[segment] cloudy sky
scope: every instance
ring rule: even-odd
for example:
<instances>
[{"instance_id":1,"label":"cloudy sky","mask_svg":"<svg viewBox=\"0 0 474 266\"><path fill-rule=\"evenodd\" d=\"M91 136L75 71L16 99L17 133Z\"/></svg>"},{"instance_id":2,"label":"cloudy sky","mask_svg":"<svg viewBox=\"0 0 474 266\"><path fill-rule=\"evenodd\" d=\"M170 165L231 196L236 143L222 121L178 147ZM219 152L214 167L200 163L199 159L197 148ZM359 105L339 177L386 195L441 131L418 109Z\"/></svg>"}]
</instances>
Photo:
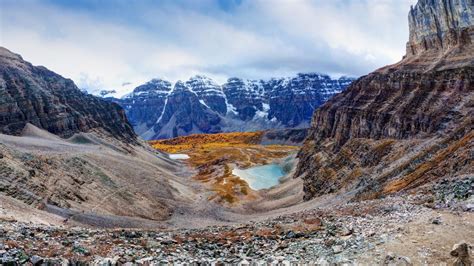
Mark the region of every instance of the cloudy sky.
<instances>
[{"instance_id":1,"label":"cloudy sky","mask_svg":"<svg viewBox=\"0 0 474 266\"><path fill-rule=\"evenodd\" d=\"M102 89L116 89L120 96L134 87L156 77L167 79L171 81L184 80L195 74L207 75L222 83L229 77L234 76L253 79L287 76L300 72L319 72L337 76L343 75L356 76L362 75L384 65L396 62L403 56L408 35L407 13L416 0L202 0L135 0L43 0L0 0L0 45L18 54L35 65L43 65L64 76L73 79L80 88L85 88L92 92Z\"/></svg>"}]
</instances>

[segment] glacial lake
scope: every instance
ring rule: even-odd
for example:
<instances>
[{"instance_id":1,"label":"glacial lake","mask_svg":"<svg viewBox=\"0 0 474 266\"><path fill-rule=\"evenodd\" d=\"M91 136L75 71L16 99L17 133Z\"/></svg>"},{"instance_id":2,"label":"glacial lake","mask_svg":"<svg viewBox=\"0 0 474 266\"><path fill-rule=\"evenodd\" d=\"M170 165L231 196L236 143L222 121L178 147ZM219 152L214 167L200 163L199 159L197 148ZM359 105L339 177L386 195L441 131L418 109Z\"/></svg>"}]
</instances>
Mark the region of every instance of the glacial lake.
<instances>
[{"instance_id":1,"label":"glacial lake","mask_svg":"<svg viewBox=\"0 0 474 266\"><path fill-rule=\"evenodd\" d=\"M285 176L285 172L283 170L282 166L275 164L266 165L253 167L246 169L233 169L232 173L242 179L246 181L253 190L257 190L266 189L277 185L280 183L279 180L281 177Z\"/></svg>"}]
</instances>

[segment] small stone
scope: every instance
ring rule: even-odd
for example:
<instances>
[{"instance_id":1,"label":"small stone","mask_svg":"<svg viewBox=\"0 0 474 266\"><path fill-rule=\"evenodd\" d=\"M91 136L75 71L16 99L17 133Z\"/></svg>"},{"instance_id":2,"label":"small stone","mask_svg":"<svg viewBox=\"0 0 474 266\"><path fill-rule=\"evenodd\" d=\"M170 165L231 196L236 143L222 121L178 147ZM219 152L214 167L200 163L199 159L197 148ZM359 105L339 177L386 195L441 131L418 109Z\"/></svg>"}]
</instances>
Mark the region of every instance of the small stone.
<instances>
[{"instance_id":1,"label":"small stone","mask_svg":"<svg viewBox=\"0 0 474 266\"><path fill-rule=\"evenodd\" d=\"M463 266L472 265L472 262L470 258L470 252L471 246L465 242L464 241L454 245L450 253L451 256L456 257L456 260L455 260L453 265L458 266Z\"/></svg>"},{"instance_id":2,"label":"small stone","mask_svg":"<svg viewBox=\"0 0 474 266\"><path fill-rule=\"evenodd\" d=\"M41 265L44 261L45 260L41 257L36 255L34 255L30 258L30 262L34 265L36 266L37 265Z\"/></svg>"},{"instance_id":3,"label":"small stone","mask_svg":"<svg viewBox=\"0 0 474 266\"><path fill-rule=\"evenodd\" d=\"M288 244L287 244L283 242L284 243L279 244L274 250L274 251L283 250L287 248L288 248Z\"/></svg>"},{"instance_id":4,"label":"small stone","mask_svg":"<svg viewBox=\"0 0 474 266\"><path fill-rule=\"evenodd\" d=\"M332 247L333 252L336 254L340 253L345 249L340 245L336 245Z\"/></svg>"},{"instance_id":5,"label":"small stone","mask_svg":"<svg viewBox=\"0 0 474 266\"><path fill-rule=\"evenodd\" d=\"M138 263L136 264L143 265L150 265L150 264L153 259L153 257L145 257L147 258L143 258L136 261Z\"/></svg>"},{"instance_id":6,"label":"small stone","mask_svg":"<svg viewBox=\"0 0 474 266\"><path fill-rule=\"evenodd\" d=\"M317 260L316 265L329 265L328 261L324 258L322 257L321 257Z\"/></svg>"},{"instance_id":7,"label":"small stone","mask_svg":"<svg viewBox=\"0 0 474 266\"><path fill-rule=\"evenodd\" d=\"M160 242L152 240L148 240L146 244L147 248L155 248L160 247Z\"/></svg>"},{"instance_id":8,"label":"small stone","mask_svg":"<svg viewBox=\"0 0 474 266\"><path fill-rule=\"evenodd\" d=\"M296 235L293 231L289 231L286 236L287 239L295 238L296 236Z\"/></svg>"},{"instance_id":9,"label":"small stone","mask_svg":"<svg viewBox=\"0 0 474 266\"><path fill-rule=\"evenodd\" d=\"M85 256L89 256L90 254L89 250L83 247L79 246L74 246L73 249L74 252L81 254Z\"/></svg>"},{"instance_id":10,"label":"small stone","mask_svg":"<svg viewBox=\"0 0 474 266\"><path fill-rule=\"evenodd\" d=\"M443 222L442 221L440 217L437 217L431 220L432 224L439 225Z\"/></svg>"},{"instance_id":11,"label":"small stone","mask_svg":"<svg viewBox=\"0 0 474 266\"><path fill-rule=\"evenodd\" d=\"M367 237L370 237L375 236L375 232L373 231L368 231L366 234Z\"/></svg>"},{"instance_id":12,"label":"small stone","mask_svg":"<svg viewBox=\"0 0 474 266\"><path fill-rule=\"evenodd\" d=\"M465 211L474 211L474 203L469 203L464 206Z\"/></svg>"},{"instance_id":13,"label":"small stone","mask_svg":"<svg viewBox=\"0 0 474 266\"><path fill-rule=\"evenodd\" d=\"M30 177L35 177L36 175L36 174L35 170L31 169L32 170L28 170L29 176Z\"/></svg>"},{"instance_id":14,"label":"small stone","mask_svg":"<svg viewBox=\"0 0 474 266\"><path fill-rule=\"evenodd\" d=\"M251 264L246 260L245 259L239 262L241 263L237 264L240 266L246 266Z\"/></svg>"},{"instance_id":15,"label":"small stone","mask_svg":"<svg viewBox=\"0 0 474 266\"><path fill-rule=\"evenodd\" d=\"M397 255L392 253L388 253L385 258L383 264L384 265L392 265L405 266L409 266L413 265L408 257L400 256Z\"/></svg>"},{"instance_id":16,"label":"small stone","mask_svg":"<svg viewBox=\"0 0 474 266\"><path fill-rule=\"evenodd\" d=\"M307 224L318 226L322 226L322 220L318 218L314 218L312 219L308 219L304 220L304 223Z\"/></svg>"},{"instance_id":17,"label":"small stone","mask_svg":"<svg viewBox=\"0 0 474 266\"><path fill-rule=\"evenodd\" d=\"M352 234L353 233L353 229L351 228L343 227L339 230L340 232L338 233L342 236L347 236Z\"/></svg>"},{"instance_id":18,"label":"small stone","mask_svg":"<svg viewBox=\"0 0 474 266\"><path fill-rule=\"evenodd\" d=\"M161 243L161 244L166 245L170 245L175 244L178 242L173 239L164 239L166 240L162 240ZM208 247L211 249L213 249L213 247L211 246Z\"/></svg>"}]
</instances>

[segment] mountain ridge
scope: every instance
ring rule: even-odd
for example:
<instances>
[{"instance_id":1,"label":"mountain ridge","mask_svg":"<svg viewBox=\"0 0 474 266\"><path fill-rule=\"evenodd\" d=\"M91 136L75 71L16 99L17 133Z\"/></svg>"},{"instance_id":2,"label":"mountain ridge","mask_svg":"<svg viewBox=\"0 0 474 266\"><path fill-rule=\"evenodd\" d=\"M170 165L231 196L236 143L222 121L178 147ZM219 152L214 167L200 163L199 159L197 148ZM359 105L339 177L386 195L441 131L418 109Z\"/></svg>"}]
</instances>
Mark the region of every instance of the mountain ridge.
<instances>
[{"instance_id":1,"label":"mountain ridge","mask_svg":"<svg viewBox=\"0 0 474 266\"><path fill-rule=\"evenodd\" d=\"M138 87L134 91L119 99L110 99L123 106L137 133L146 139L158 139L174 137L198 133L215 133L233 131L250 131L281 128L300 128L308 126L311 115L315 108L323 103L333 95L340 92L354 80L345 76L338 79L332 79L327 75L315 73L300 73L296 77L264 80L246 80L238 78L229 78L226 83L220 85L208 77L201 75L197 75L184 82L179 81L173 86L170 82L160 79L154 79Z\"/></svg>"},{"instance_id":2,"label":"mountain ridge","mask_svg":"<svg viewBox=\"0 0 474 266\"><path fill-rule=\"evenodd\" d=\"M65 78L42 66L35 66L23 60L21 56L13 53L0 46L0 133L19 135L25 126L29 123L65 138L71 137L73 134L93 130L100 130L115 137L127 142L136 143L136 136L126 117L122 108L101 98L86 94L79 90L72 80Z\"/></svg>"}]
</instances>

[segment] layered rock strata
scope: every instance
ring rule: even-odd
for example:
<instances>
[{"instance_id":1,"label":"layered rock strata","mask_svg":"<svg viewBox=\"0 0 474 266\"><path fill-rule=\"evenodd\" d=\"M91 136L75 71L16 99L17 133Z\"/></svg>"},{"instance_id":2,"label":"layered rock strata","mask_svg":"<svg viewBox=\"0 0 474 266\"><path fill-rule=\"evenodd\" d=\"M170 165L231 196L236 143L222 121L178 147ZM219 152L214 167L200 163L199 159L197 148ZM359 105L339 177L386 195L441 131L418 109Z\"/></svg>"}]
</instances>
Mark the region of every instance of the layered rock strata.
<instances>
[{"instance_id":1,"label":"layered rock strata","mask_svg":"<svg viewBox=\"0 0 474 266\"><path fill-rule=\"evenodd\" d=\"M373 198L414 188L443 177L454 178L474 173L474 83L474 52L472 43L473 13L473 2L469 0L422 0L409 12L410 37L408 53L401 62L380 69L354 82L347 90L330 100L315 112L309 134L299 155L300 161L296 175L304 179L305 199L328 193L353 191L358 199ZM454 33L458 34L455 41L450 41ZM428 41L435 36L436 42Z\"/></svg>"},{"instance_id":2,"label":"layered rock strata","mask_svg":"<svg viewBox=\"0 0 474 266\"><path fill-rule=\"evenodd\" d=\"M100 130L128 142L136 142L136 136L126 117L124 110L118 105L94 96L83 93L75 85L72 80L66 79L42 66L34 66L23 60L20 56L0 47L0 133L19 135L27 123L31 124L63 137L70 137L75 133L93 130Z\"/></svg>"}]
</instances>

